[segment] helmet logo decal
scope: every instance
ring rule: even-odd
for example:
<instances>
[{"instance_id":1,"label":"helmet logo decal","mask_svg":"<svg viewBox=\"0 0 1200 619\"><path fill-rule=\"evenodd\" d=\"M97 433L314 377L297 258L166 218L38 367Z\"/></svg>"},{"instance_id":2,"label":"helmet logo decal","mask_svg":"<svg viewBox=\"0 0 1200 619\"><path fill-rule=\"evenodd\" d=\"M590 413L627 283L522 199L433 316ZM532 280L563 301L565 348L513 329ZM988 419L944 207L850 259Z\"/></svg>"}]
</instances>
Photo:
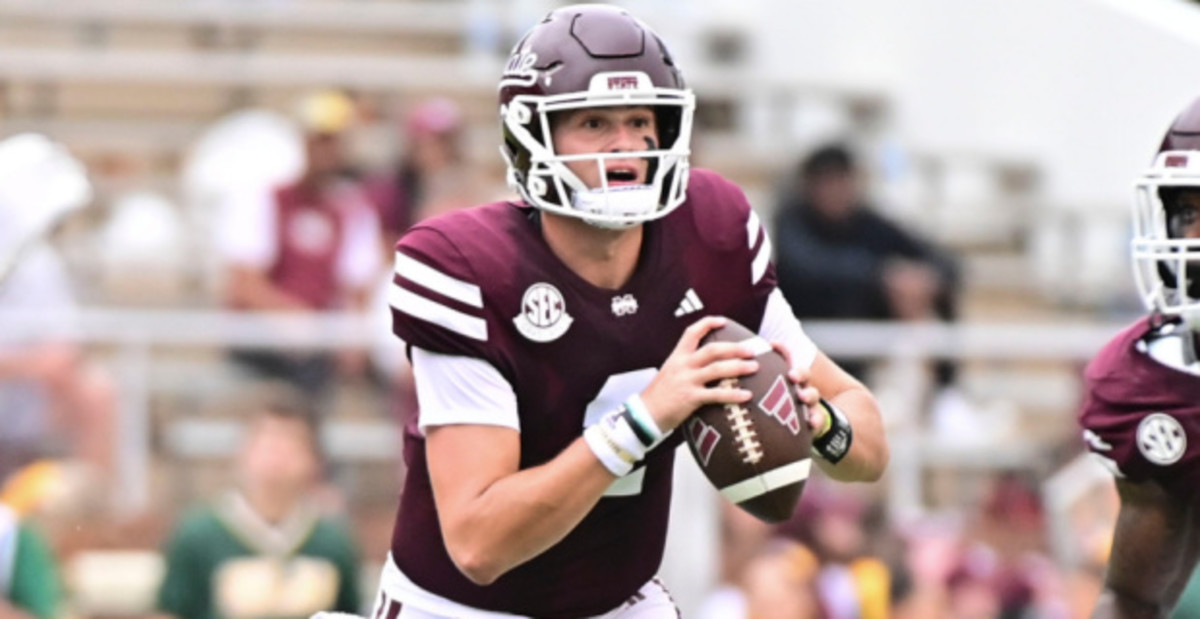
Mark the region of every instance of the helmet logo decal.
<instances>
[{"instance_id":1,"label":"helmet logo decal","mask_svg":"<svg viewBox=\"0 0 1200 619\"><path fill-rule=\"evenodd\" d=\"M1180 167L1184 168L1188 167L1188 156L1185 154L1176 154L1172 155L1165 156L1164 167Z\"/></svg>"},{"instance_id":2,"label":"helmet logo decal","mask_svg":"<svg viewBox=\"0 0 1200 619\"><path fill-rule=\"evenodd\" d=\"M1162 466L1173 464L1182 458L1187 448L1187 437L1181 425L1174 417L1161 412L1148 415L1139 423L1136 436L1138 449L1146 459L1152 463Z\"/></svg>"},{"instance_id":3,"label":"helmet logo decal","mask_svg":"<svg viewBox=\"0 0 1200 619\"><path fill-rule=\"evenodd\" d=\"M535 83L537 78L537 72L534 67L538 59L538 54L526 48L522 48L511 56L506 66L499 87L503 88L507 86L529 86Z\"/></svg>"},{"instance_id":4,"label":"helmet logo decal","mask_svg":"<svg viewBox=\"0 0 1200 619\"><path fill-rule=\"evenodd\" d=\"M560 338L567 330L574 320L566 311L564 299L560 291L553 285L543 282L539 282L530 286L523 295L520 311L513 321L519 332L529 340L545 343Z\"/></svg>"},{"instance_id":5,"label":"helmet logo decal","mask_svg":"<svg viewBox=\"0 0 1200 619\"><path fill-rule=\"evenodd\" d=\"M618 90L637 89L639 82L636 76L613 76L615 77L608 77L607 84L609 90Z\"/></svg>"}]
</instances>

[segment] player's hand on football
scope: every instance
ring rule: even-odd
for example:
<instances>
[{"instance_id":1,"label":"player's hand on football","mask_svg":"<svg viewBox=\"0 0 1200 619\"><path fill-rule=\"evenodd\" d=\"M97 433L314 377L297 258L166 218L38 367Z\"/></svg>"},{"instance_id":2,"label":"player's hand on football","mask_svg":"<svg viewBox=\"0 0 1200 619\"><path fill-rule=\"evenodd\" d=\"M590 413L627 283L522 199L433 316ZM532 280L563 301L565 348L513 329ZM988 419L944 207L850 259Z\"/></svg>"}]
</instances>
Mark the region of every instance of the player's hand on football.
<instances>
[{"instance_id":1,"label":"player's hand on football","mask_svg":"<svg viewBox=\"0 0 1200 619\"><path fill-rule=\"evenodd\" d=\"M813 432L813 436L819 436L825 431L829 412L823 407L818 405L821 396L818 390L809 384L810 376L809 370L793 367L788 349L778 342L772 342L772 347L787 360L788 366L792 368L788 374L788 378L794 383L796 396L805 405L806 419Z\"/></svg>"},{"instance_id":2,"label":"player's hand on football","mask_svg":"<svg viewBox=\"0 0 1200 619\"><path fill-rule=\"evenodd\" d=\"M753 352L740 344L729 342L711 342L700 347L700 341L710 330L724 325L727 321L724 317L711 316L700 319L685 330L673 352L665 361L656 376L641 394L643 402L660 429L665 432L676 427L701 406L710 403L741 403L749 400L752 395L750 391L736 386L722 386L718 381L756 372L759 367Z\"/></svg>"},{"instance_id":3,"label":"player's hand on football","mask_svg":"<svg viewBox=\"0 0 1200 619\"><path fill-rule=\"evenodd\" d=\"M824 406L819 405L820 397L819 391L808 383L809 377L809 371L805 369L793 368L788 374L789 379L795 383L797 398L805 405L806 417L814 437L819 437L828 429L829 413Z\"/></svg>"}]
</instances>

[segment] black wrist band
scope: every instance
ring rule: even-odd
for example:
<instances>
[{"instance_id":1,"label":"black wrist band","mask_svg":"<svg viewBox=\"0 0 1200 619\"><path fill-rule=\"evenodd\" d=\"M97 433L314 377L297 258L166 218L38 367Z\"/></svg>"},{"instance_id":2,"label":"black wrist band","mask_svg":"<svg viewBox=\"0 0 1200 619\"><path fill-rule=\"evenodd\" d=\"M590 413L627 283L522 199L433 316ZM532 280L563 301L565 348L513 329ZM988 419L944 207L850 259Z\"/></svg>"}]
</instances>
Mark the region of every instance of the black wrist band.
<instances>
[{"instance_id":1,"label":"black wrist band","mask_svg":"<svg viewBox=\"0 0 1200 619\"><path fill-rule=\"evenodd\" d=\"M849 451L854 436L848 419L842 411L826 400L822 398L819 403L828 411L831 422L830 429L823 435L813 441L812 448L817 455L829 462L835 464L842 460Z\"/></svg>"},{"instance_id":2,"label":"black wrist band","mask_svg":"<svg viewBox=\"0 0 1200 619\"><path fill-rule=\"evenodd\" d=\"M654 444L654 437L648 434L637 421L627 406L622 404L619 410L620 417L624 418L636 437L643 446L648 447Z\"/></svg>"}]
</instances>

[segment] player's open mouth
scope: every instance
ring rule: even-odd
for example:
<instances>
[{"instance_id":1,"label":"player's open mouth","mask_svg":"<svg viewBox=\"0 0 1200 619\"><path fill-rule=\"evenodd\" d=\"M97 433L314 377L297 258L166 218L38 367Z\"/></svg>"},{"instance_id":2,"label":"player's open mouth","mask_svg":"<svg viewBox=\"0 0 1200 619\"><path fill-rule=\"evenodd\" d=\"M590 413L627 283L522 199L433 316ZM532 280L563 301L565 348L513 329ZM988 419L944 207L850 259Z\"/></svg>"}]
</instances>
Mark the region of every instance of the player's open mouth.
<instances>
[{"instance_id":1,"label":"player's open mouth","mask_svg":"<svg viewBox=\"0 0 1200 619\"><path fill-rule=\"evenodd\" d=\"M631 167L614 167L606 170L606 178L609 185L619 185L636 183L638 180L638 174L635 168Z\"/></svg>"}]
</instances>

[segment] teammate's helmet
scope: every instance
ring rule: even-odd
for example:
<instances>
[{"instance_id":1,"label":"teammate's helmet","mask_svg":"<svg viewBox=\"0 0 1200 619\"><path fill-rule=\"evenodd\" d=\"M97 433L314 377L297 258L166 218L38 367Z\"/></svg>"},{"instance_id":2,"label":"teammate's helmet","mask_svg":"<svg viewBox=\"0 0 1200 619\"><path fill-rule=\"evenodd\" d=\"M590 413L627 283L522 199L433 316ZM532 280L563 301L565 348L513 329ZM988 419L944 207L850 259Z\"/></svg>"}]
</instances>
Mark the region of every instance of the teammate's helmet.
<instances>
[{"instance_id":1,"label":"teammate's helmet","mask_svg":"<svg viewBox=\"0 0 1200 619\"><path fill-rule=\"evenodd\" d=\"M621 8L603 5L575 5L551 12L516 44L500 81L499 98L504 140L501 151L508 165L508 181L529 204L546 211L581 218L599 227L622 228L664 216L684 200L689 170L690 139L695 101L666 47L650 28ZM609 187L602 171L602 187L590 189L566 166L567 161L588 160L603 168L606 159L629 156L627 152L563 156L556 154L550 134L550 115L555 112L589 107L647 105L655 111L659 143L638 155L650 159L648 185Z\"/></svg>"},{"instance_id":2,"label":"teammate's helmet","mask_svg":"<svg viewBox=\"0 0 1200 619\"><path fill-rule=\"evenodd\" d=\"M1181 228L1187 215L1177 207L1175 198L1182 189L1200 190L1200 99L1196 99L1176 118L1168 130L1150 169L1146 170L1135 183L1134 218L1132 249L1135 278L1143 303L1150 309L1169 314L1197 315L1200 305L1200 239L1185 238Z\"/></svg>"}]
</instances>

